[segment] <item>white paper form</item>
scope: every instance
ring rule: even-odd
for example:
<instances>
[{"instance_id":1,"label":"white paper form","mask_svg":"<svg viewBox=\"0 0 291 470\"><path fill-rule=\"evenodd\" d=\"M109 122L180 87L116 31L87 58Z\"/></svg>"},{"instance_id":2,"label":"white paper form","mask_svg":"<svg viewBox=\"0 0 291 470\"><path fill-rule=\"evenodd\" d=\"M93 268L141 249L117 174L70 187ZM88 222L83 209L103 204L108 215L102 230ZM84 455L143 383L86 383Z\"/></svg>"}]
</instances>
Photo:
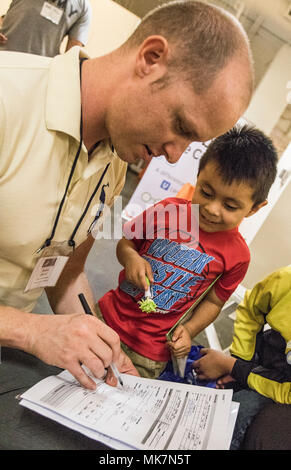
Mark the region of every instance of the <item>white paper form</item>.
<instances>
[{"instance_id":1,"label":"white paper form","mask_svg":"<svg viewBox=\"0 0 291 470\"><path fill-rule=\"evenodd\" d=\"M49 377L40 382L22 395L24 399L53 411L81 425L136 448L144 450L166 450L227 449L226 437L228 433L228 429L232 392L231 390L216 390L210 388L141 378L123 374L124 388L113 388L95 379L97 386L96 391L90 391L82 388L67 371L55 376Z\"/></svg>"},{"instance_id":2,"label":"white paper form","mask_svg":"<svg viewBox=\"0 0 291 470\"><path fill-rule=\"evenodd\" d=\"M48 409L23 399L22 400L21 404L29 409L38 413L57 422L86 436L102 443L113 449L118 450L136 450L136 447L124 443L116 439L112 438L92 429L90 429L75 422ZM239 403L233 402L231 404L231 409L229 418L228 431L228 436L226 448L229 449L231 442L237 416L239 408Z\"/></svg>"},{"instance_id":3,"label":"white paper form","mask_svg":"<svg viewBox=\"0 0 291 470\"><path fill-rule=\"evenodd\" d=\"M81 425L69 419L64 416L56 414L55 412L24 399L20 403L25 407L57 422L90 438L100 442L116 450L136 450L136 448L110 437L98 432L94 430Z\"/></svg>"}]
</instances>

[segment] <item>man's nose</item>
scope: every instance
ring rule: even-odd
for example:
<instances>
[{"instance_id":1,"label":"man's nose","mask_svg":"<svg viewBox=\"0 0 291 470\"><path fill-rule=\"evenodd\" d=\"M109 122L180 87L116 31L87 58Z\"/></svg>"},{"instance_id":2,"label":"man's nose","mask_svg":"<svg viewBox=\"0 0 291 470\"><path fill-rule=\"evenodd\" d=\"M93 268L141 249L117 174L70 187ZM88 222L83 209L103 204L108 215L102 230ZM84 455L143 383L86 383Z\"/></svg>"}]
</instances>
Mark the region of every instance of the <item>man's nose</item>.
<instances>
[{"instance_id":1,"label":"man's nose","mask_svg":"<svg viewBox=\"0 0 291 470\"><path fill-rule=\"evenodd\" d=\"M192 141L190 140L184 140L184 139L180 141L170 142L169 142L163 145L163 154L169 163L176 163L180 158Z\"/></svg>"}]
</instances>

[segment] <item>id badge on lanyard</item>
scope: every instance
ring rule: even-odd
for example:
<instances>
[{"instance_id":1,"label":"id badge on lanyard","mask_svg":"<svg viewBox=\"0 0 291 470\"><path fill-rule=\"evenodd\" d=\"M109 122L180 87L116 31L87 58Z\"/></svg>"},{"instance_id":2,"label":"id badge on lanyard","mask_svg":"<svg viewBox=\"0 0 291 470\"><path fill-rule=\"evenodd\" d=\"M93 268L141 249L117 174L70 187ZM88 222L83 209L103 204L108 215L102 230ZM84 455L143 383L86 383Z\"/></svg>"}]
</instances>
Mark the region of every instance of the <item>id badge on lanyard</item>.
<instances>
[{"instance_id":1,"label":"id badge on lanyard","mask_svg":"<svg viewBox=\"0 0 291 470\"><path fill-rule=\"evenodd\" d=\"M39 288L54 287L56 284L73 250L73 247L68 245L68 242L57 242L51 241L50 245L42 249L42 255L37 262L24 291L25 292Z\"/></svg>"},{"instance_id":2,"label":"id badge on lanyard","mask_svg":"<svg viewBox=\"0 0 291 470\"><path fill-rule=\"evenodd\" d=\"M53 5L47 1L45 1L41 10L40 15L55 24L58 25L61 19L64 12L64 10Z\"/></svg>"}]
</instances>

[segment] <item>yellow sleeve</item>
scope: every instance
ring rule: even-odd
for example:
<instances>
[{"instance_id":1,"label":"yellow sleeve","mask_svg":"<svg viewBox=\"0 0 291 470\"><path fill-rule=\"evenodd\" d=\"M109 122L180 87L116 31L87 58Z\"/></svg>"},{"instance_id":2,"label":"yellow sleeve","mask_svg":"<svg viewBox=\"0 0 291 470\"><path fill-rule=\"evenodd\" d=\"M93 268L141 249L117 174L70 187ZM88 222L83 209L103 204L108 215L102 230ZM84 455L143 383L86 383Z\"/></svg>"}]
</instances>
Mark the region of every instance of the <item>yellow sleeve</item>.
<instances>
[{"instance_id":1,"label":"yellow sleeve","mask_svg":"<svg viewBox=\"0 0 291 470\"><path fill-rule=\"evenodd\" d=\"M257 335L262 329L265 323L266 307L268 304L268 295L263 296L263 293L261 284L257 284L254 289L246 292L243 302L238 307L236 311L236 318L234 326L234 331L233 340L230 349L231 354L247 361L251 360L255 352L256 340Z\"/></svg>"},{"instance_id":2,"label":"yellow sleeve","mask_svg":"<svg viewBox=\"0 0 291 470\"><path fill-rule=\"evenodd\" d=\"M261 331L266 321L275 330L279 332L287 342L291 340L290 303L291 305L291 265L276 271L260 282L256 284L252 290L246 292L244 300L238 307L236 313L236 319L234 327L234 335L232 344L230 350L232 354L247 361L251 360L255 350L257 334Z\"/></svg>"},{"instance_id":3,"label":"yellow sleeve","mask_svg":"<svg viewBox=\"0 0 291 470\"><path fill-rule=\"evenodd\" d=\"M273 400L278 403L287 404L291 404L291 382L279 382L255 373L256 372L251 372L248 377L247 383L249 387L253 389L259 393Z\"/></svg>"}]
</instances>

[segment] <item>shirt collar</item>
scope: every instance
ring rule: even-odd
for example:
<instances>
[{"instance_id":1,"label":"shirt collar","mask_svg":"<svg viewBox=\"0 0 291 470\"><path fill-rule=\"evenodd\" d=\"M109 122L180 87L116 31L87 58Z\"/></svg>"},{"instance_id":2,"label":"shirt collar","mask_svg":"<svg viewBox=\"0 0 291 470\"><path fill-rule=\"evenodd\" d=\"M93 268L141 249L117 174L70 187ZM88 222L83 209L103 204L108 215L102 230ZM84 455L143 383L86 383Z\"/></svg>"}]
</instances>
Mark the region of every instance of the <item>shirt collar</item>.
<instances>
[{"instance_id":1,"label":"shirt collar","mask_svg":"<svg viewBox=\"0 0 291 470\"><path fill-rule=\"evenodd\" d=\"M46 102L45 116L47 128L50 130L60 131L68 134L80 141L81 98L80 77L80 58L84 57L88 58L87 54L78 47L74 47L66 53L55 56L52 60L49 72Z\"/></svg>"}]
</instances>

